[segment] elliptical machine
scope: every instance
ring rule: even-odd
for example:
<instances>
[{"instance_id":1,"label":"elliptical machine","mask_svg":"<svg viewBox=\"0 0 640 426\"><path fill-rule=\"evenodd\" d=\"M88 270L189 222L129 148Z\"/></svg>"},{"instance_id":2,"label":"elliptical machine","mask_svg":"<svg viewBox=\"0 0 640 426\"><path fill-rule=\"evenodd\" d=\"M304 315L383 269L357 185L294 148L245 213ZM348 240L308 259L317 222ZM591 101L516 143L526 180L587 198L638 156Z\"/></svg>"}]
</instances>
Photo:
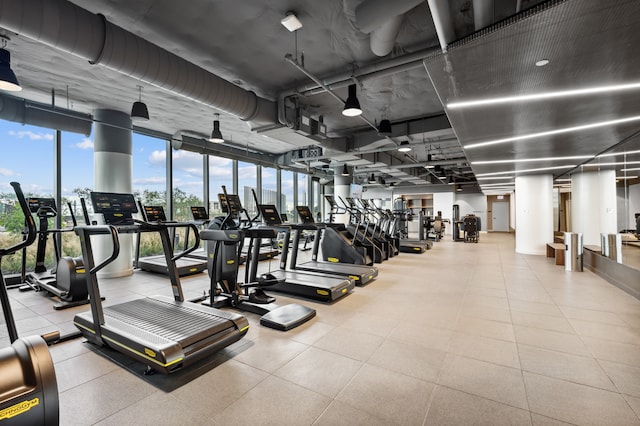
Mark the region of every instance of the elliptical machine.
<instances>
[{"instance_id":1,"label":"elliptical machine","mask_svg":"<svg viewBox=\"0 0 640 426\"><path fill-rule=\"evenodd\" d=\"M23 250L23 284L19 291L26 291L33 290L37 292L44 291L51 295L55 296L60 300L53 305L56 310L64 309L89 303L85 274L85 270L82 257L60 256L60 251L55 238L53 239L57 265L54 270L48 270L45 264L45 254L49 233L64 232L68 230L49 230L48 220L57 216L56 206L54 198L43 198L29 197L27 203L30 212L35 213L39 220L36 262L34 272L25 273L25 250ZM73 213L74 226L77 225Z\"/></svg>"},{"instance_id":2,"label":"elliptical machine","mask_svg":"<svg viewBox=\"0 0 640 426\"><path fill-rule=\"evenodd\" d=\"M1 425L28 425L45 424L57 425L59 421L59 404L57 382L53 363L44 338L37 336L19 338L11 308L4 277L0 269L0 300L11 342L10 346L0 349L0 419ZM36 226L18 182L11 182L24 215L27 229L25 238L17 244L7 248L0 248L0 264L3 257L12 254L33 243L37 235Z\"/></svg>"},{"instance_id":3,"label":"elliptical machine","mask_svg":"<svg viewBox=\"0 0 640 426\"><path fill-rule=\"evenodd\" d=\"M228 306L261 315L260 325L284 331L292 329L306 322L316 315L316 310L296 303L280 306L274 303L276 299L266 294L262 288L281 282L270 274L264 274L252 282L239 283L238 278L240 261L245 237L250 238L249 252L247 254L246 272L245 277L255 275L259 258L259 250L262 239L276 238L277 230L266 228L252 228L238 229L232 217L242 209L237 195L227 195L226 187L222 186L224 194L220 201L226 203L227 215L224 219L213 223L219 223L220 229L208 229L200 232L200 238L211 243L207 243L208 271L210 278L209 294L194 301L208 300L202 304L218 308Z\"/></svg>"}]
</instances>

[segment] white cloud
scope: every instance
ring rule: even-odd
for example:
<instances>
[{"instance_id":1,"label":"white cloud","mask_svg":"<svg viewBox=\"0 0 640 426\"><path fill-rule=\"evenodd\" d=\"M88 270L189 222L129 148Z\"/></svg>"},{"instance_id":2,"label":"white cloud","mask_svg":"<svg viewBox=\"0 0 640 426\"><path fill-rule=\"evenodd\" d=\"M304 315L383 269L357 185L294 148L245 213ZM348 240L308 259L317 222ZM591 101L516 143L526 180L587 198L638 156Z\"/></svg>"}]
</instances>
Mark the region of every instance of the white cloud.
<instances>
[{"instance_id":1,"label":"white cloud","mask_svg":"<svg viewBox=\"0 0 640 426\"><path fill-rule=\"evenodd\" d=\"M4 168L0 168L0 175L5 176L14 176L15 174L16 173L12 170Z\"/></svg>"},{"instance_id":2,"label":"white cloud","mask_svg":"<svg viewBox=\"0 0 640 426\"><path fill-rule=\"evenodd\" d=\"M91 149L93 149L94 145L93 141L89 138L84 138L82 142L77 143L75 146L80 149L86 150Z\"/></svg>"},{"instance_id":3,"label":"white cloud","mask_svg":"<svg viewBox=\"0 0 640 426\"><path fill-rule=\"evenodd\" d=\"M55 138L52 133L37 133L30 131L15 131L11 130L7 133L11 136L19 137L20 139L27 138L31 140L46 140L51 141Z\"/></svg>"},{"instance_id":4,"label":"white cloud","mask_svg":"<svg viewBox=\"0 0 640 426\"><path fill-rule=\"evenodd\" d=\"M218 167L228 167L232 164L232 160L231 159L221 158L223 157L210 156L209 159L209 164L211 168Z\"/></svg>"},{"instance_id":5,"label":"white cloud","mask_svg":"<svg viewBox=\"0 0 640 426\"><path fill-rule=\"evenodd\" d=\"M213 167L211 168L210 169L210 177L213 178L226 178L230 180L232 177L232 168L220 167Z\"/></svg>"},{"instance_id":6,"label":"white cloud","mask_svg":"<svg viewBox=\"0 0 640 426\"><path fill-rule=\"evenodd\" d=\"M148 184L155 185L162 184L164 185L166 181L165 177L149 177L145 178L139 178L133 179L133 184L136 185L143 185Z\"/></svg>"},{"instance_id":7,"label":"white cloud","mask_svg":"<svg viewBox=\"0 0 640 426\"><path fill-rule=\"evenodd\" d=\"M166 151L162 150L162 151L155 150L149 155L148 160L151 165L164 167L164 166L166 162Z\"/></svg>"}]
</instances>

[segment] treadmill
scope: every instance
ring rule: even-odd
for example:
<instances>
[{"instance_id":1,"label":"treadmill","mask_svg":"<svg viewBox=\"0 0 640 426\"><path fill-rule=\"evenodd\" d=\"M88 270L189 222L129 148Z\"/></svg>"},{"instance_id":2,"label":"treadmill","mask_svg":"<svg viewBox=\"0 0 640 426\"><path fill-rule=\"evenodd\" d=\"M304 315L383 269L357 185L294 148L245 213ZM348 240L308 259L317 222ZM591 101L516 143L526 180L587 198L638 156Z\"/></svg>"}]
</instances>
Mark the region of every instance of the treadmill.
<instances>
[{"instance_id":1,"label":"treadmill","mask_svg":"<svg viewBox=\"0 0 640 426\"><path fill-rule=\"evenodd\" d=\"M335 276L330 277L317 273L286 269L291 231L295 234L294 239L295 243L299 242L299 235L302 230L316 230L316 226L289 224L283 224L280 216L275 205L265 205L259 204L258 206L266 226L284 232L284 238L280 263L280 269L270 272L275 278L283 281L269 287L270 290L293 294L308 298L324 301L331 301L339 299L350 292L355 286L353 279ZM248 277L252 282L255 277ZM294 246L294 254L297 248Z\"/></svg>"},{"instance_id":2,"label":"treadmill","mask_svg":"<svg viewBox=\"0 0 640 426\"><path fill-rule=\"evenodd\" d=\"M312 260L298 264L297 261L297 253L296 249L299 242L299 232L295 234L294 240L292 245L294 250L291 257L290 265L290 269L295 270L307 271L350 278L354 281L356 285L363 285L378 277L378 268L372 266L318 261L318 257L320 242L322 231L325 227L324 224L316 224L313 218L313 215L308 206L295 206L304 225L315 226L317 230L315 234L312 255Z\"/></svg>"},{"instance_id":3,"label":"treadmill","mask_svg":"<svg viewBox=\"0 0 640 426\"><path fill-rule=\"evenodd\" d=\"M95 212L104 214L106 226L79 226L74 229L80 238L84 263L87 269L86 279L90 297L91 310L75 316L73 322L89 342L111 348L147 365L147 372L154 370L164 374L172 373L194 363L241 339L248 332L249 324L245 317L235 313L220 310L185 301L175 262L183 253L174 256L168 230L170 227L189 226L195 228L194 224L174 223L153 223L133 220L132 215L138 211L132 194L92 192L91 197ZM116 259L119 253L119 233L137 233L141 230L148 232L154 231L160 233L174 297L156 296L148 297L106 307L102 305L97 277L97 272ZM96 264L91 239L92 235L109 235L113 245L113 250L110 256ZM199 237L196 232L196 247L199 243Z\"/></svg>"},{"instance_id":4,"label":"treadmill","mask_svg":"<svg viewBox=\"0 0 640 426\"><path fill-rule=\"evenodd\" d=\"M159 255L140 257L141 233L146 231L141 228L137 239L135 263L135 267L139 269L157 273L169 274L169 268L164 255ZM183 257L178 258L175 265L179 276L185 276L199 273L207 269L207 263L206 258L202 258L192 257L187 254ZM168 223L177 223L167 221L166 215L162 206L142 206L140 203L141 212L145 222ZM197 228L189 228L187 223L183 223L178 227L184 227L188 229L193 229L194 233L198 233ZM189 254L198 247L194 246L192 250L186 249Z\"/></svg>"}]
</instances>

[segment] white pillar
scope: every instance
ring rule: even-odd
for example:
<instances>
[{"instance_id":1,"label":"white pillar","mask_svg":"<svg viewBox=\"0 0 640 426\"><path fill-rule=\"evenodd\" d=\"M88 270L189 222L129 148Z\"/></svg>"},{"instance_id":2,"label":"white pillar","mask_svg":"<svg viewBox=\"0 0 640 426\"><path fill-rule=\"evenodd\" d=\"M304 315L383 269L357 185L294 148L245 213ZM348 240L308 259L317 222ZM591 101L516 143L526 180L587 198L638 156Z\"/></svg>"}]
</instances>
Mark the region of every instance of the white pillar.
<instances>
[{"instance_id":1,"label":"white pillar","mask_svg":"<svg viewBox=\"0 0 640 426\"><path fill-rule=\"evenodd\" d=\"M132 193L132 142L131 119L128 113L111 110L96 110L94 114L95 121L94 154L94 190L99 192ZM98 273L99 277L110 278L131 275L133 271L132 263L133 257L133 234L120 234L120 253L117 259ZM102 236L94 238L96 262L106 258L111 252L112 245L109 237Z\"/></svg>"},{"instance_id":2,"label":"white pillar","mask_svg":"<svg viewBox=\"0 0 640 426\"><path fill-rule=\"evenodd\" d=\"M600 171L577 173L572 175L572 196L571 205L572 232L583 233L583 244L600 246L600 234L617 234L617 208L615 170Z\"/></svg>"},{"instance_id":3,"label":"white pillar","mask_svg":"<svg viewBox=\"0 0 640 426\"><path fill-rule=\"evenodd\" d=\"M334 168L334 194L335 200L338 206L342 207L342 204L339 198L340 196L346 203L346 197L350 197L350 185L352 181L351 169L347 167L350 173L346 176L342 175L343 170L343 166L338 166ZM341 215L336 215L334 219L336 223L340 223L347 224L349 220L349 214L339 214Z\"/></svg>"},{"instance_id":4,"label":"white pillar","mask_svg":"<svg viewBox=\"0 0 640 426\"><path fill-rule=\"evenodd\" d=\"M553 241L553 175L534 175L532 176L518 176L515 180L516 252L524 254L542 255L546 254L546 244Z\"/></svg>"}]
</instances>

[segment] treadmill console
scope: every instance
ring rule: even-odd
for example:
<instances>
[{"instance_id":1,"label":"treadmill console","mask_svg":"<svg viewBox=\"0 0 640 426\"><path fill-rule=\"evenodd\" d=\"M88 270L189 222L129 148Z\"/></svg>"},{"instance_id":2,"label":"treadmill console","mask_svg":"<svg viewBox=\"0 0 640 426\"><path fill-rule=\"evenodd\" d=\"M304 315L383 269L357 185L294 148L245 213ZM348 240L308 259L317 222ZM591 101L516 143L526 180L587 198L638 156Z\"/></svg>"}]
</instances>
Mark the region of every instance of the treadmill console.
<instances>
[{"instance_id":1,"label":"treadmill console","mask_svg":"<svg viewBox=\"0 0 640 426\"><path fill-rule=\"evenodd\" d=\"M210 219L208 214L204 206L192 206L191 209L192 215L194 220L199 221L207 221Z\"/></svg>"},{"instance_id":2,"label":"treadmill console","mask_svg":"<svg viewBox=\"0 0 640 426\"><path fill-rule=\"evenodd\" d=\"M282 221L280 220L280 216L277 209L275 205L267 205L259 204L258 207L265 222L267 226L274 226L281 225Z\"/></svg>"},{"instance_id":3,"label":"treadmill console","mask_svg":"<svg viewBox=\"0 0 640 426\"><path fill-rule=\"evenodd\" d=\"M134 224L132 214L138 212L135 200L132 194L97 192L91 192L90 194L94 212L103 214L104 218L106 224L119 225Z\"/></svg>"},{"instance_id":4,"label":"treadmill console","mask_svg":"<svg viewBox=\"0 0 640 426\"><path fill-rule=\"evenodd\" d=\"M164 210L163 206L144 206L144 214L146 221L151 222L166 222L167 220Z\"/></svg>"},{"instance_id":5,"label":"treadmill console","mask_svg":"<svg viewBox=\"0 0 640 426\"><path fill-rule=\"evenodd\" d=\"M224 193L218 193L218 197L220 204L222 213L228 213L227 204L227 199L228 197L228 203L231 207L231 213L235 214L239 213L242 209L242 205L239 196L236 194L229 194L226 198Z\"/></svg>"},{"instance_id":6,"label":"treadmill console","mask_svg":"<svg viewBox=\"0 0 640 426\"><path fill-rule=\"evenodd\" d=\"M28 209L33 213L37 213L39 209L43 207L53 209L53 211L57 211L56 210L55 198L48 198L31 197L27 198Z\"/></svg>"},{"instance_id":7,"label":"treadmill console","mask_svg":"<svg viewBox=\"0 0 640 426\"><path fill-rule=\"evenodd\" d=\"M303 224L315 224L312 213L309 208L308 206L296 206L297 212L301 219Z\"/></svg>"}]
</instances>

